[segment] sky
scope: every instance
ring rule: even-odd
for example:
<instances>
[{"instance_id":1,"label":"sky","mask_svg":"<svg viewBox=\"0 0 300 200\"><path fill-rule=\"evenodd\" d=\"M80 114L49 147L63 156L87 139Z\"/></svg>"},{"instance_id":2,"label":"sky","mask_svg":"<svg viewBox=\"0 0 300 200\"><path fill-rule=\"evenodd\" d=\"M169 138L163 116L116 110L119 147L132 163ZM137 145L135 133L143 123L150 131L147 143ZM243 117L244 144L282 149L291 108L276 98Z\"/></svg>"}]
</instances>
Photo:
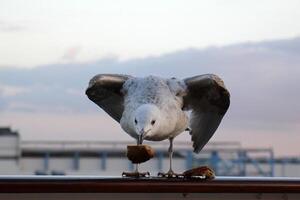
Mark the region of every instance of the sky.
<instances>
[{"instance_id":1,"label":"sky","mask_svg":"<svg viewBox=\"0 0 300 200\"><path fill-rule=\"evenodd\" d=\"M46 64L80 62L84 62L109 57L116 57L121 60L159 55L188 48L202 48L210 46L221 46L248 41L257 41L296 37L300 33L299 13L300 2L296 0L262 0L258 2L249 0L216 0L204 1L192 0L188 1L180 0L151 1L129 0L124 1L120 0L113 1L105 0L88 0L83 2L76 0L53 0L49 1L41 0L17 0L13 1L7 0L0 0L0 67L22 67L31 68Z\"/></svg>"},{"instance_id":2,"label":"sky","mask_svg":"<svg viewBox=\"0 0 300 200\"><path fill-rule=\"evenodd\" d=\"M0 126L11 126L14 130L18 130L23 140L116 140L132 140L128 135L124 134L119 125L87 98L84 93L90 78L99 73L117 73L144 76L151 74L164 77L176 77L183 78L208 73L215 73L223 79L231 94L231 105L221 125L211 140L216 141L239 141L246 147L273 147L277 155L300 155L298 146L300 126L299 112L300 88L298 81L300 74L300 11L300 1L289 1L263 0L258 3L254 1L221 0L201 1L76 1L60 0L44 1L40 0L14 1L0 0ZM191 136L182 133L177 140L189 141Z\"/></svg>"}]
</instances>

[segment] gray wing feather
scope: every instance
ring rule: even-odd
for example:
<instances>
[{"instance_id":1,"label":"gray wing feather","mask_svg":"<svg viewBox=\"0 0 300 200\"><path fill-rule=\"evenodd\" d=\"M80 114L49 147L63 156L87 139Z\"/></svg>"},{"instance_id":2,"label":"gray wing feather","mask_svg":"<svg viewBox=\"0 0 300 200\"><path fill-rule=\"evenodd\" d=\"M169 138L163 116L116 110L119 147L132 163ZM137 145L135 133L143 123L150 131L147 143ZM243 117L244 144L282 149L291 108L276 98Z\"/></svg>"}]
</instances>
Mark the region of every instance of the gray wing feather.
<instances>
[{"instance_id":1,"label":"gray wing feather","mask_svg":"<svg viewBox=\"0 0 300 200\"><path fill-rule=\"evenodd\" d=\"M194 152L198 153L210 139L218 127L229 106L230 102L230 95L223 82L217 75L210 74L192 77L184 80L187 87L187 94L184 98L184 109L192 110L190 122L191 132L194 150Z\"/></svg>"},{"instance_id":2,"label":"gray wing feather","mask_svg":"<svg viewBox=\"0 0 300 200\"><path fill-rule=\"evenodd\" d=\"M119 122L122 116L124 109L123 105L123 101L124 101L122 92L121 92L124 82L130 78L131 77L126 75L104 74L99 74L94 77L90 80L89 85L86 91L86 95L87 95L89 99L95 103L111 116L114 119Z\"/></svg>"}]
</instances>

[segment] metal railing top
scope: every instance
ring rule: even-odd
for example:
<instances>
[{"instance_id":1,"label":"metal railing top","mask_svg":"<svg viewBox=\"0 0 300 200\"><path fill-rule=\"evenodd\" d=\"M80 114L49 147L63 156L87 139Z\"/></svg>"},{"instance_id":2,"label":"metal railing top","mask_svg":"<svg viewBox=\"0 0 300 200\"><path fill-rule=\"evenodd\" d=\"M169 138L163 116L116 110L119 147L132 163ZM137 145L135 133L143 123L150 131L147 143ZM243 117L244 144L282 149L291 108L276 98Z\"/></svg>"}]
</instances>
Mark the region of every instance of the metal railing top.
<instances>
[{"instance_id":1,"label":"metal railing top","mask_svg":"<svg viewBox=\"0 0 300 200\"><path fill-rule=\"evenodd\" d=\"M164 178L151 177L149 178L132 178L110 177L88 176L0 176L0 192L9 193L91 193L127 193L131 192L146 193L150 192L167 193L175 192L176 193L300 193L300 178L283 178L231 177L218 177L213 180L192 179Z\"/></svg>"},{"instance_id":2,"label":"metal railing top","mask_svg":"<svg viewBox=\"0 0 300 200\"><path fill-rule=\"evenodd\" d=\"M86 149L84 150L93 149L104 149L108 150L110 149L117 150L121 150L125 149L127 145L135 143L132 141L118 141L120 142L112 141L21 141L21 149L24 150L33 149L37 150L42 149L62 150L79 149ZM234 149L241 148L241 144L238 142L227 142L221 141L223 142L211 142L207 144L205 148L221 149L225 149L234 148ZM174 146L176 146L176 149L183 150L190 150L192 146L192 142L183 142L179 141L174 143ZM167 142L145 142L145 144L148 144L157 149L164 149L168 147L169 143Z\"/></svg>"}]
</instances>

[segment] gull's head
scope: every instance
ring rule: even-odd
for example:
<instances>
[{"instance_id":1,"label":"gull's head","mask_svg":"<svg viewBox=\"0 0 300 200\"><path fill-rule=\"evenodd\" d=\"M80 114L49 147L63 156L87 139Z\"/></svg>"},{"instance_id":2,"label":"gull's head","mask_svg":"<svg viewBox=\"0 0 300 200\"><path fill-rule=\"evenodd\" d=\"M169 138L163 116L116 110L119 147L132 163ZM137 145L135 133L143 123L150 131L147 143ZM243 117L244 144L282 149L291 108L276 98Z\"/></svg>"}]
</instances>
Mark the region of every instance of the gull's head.
<instances>
[{"instance_id":1,"label":"gull's head","mask_svg":"<svg viewBox=\"0 0 300 200\"><path fill-rule=\"evenodd\" d=\"M141 144L143 140L143 139L148 137L154 132L158 129L160 113L160 111L157 106L156 106L152 104L144 104L137 108L134 114L133 122L139 141L137 141Z\"/></svg>"}]
</instances>

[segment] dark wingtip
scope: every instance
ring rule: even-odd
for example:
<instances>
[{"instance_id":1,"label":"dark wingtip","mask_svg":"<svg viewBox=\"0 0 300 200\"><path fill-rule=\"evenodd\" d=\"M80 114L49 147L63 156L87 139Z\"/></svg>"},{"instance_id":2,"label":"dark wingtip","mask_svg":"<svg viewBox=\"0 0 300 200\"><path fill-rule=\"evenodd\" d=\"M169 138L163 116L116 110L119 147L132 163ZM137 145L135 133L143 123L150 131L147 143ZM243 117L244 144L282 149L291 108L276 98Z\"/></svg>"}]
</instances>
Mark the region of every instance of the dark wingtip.
<instances>
[{"instance_id":1,"label":"dark wingtip","mask_svg":"<svg viewBox=\"0 0 300 200\"><path fill-rule=\"evenodd\" d=\"M195 140L194 142L195 139L192 135L193 149L194 154L195 153L199 153L200 152L202 148L196 144Z\"/></svg>"},{"instance_id":2,"label":"dark wingtip","mask_svg":"<svg viewBox=\"0 0 300 200\"><path fill-rule=\"evenodd\" d=\"M85 94L89 97L91 94L91 87L89 87L85 90Z\"/></svg>"},{"instance_id":3,"label":"dark wingtip","mask_svg":"<svg viewBox=\"0 0 300 200\"><path fill-rule=\"evenodd\" d=\"M99 74L97 75L96 75L92 78L91 79L89 82L88 86L85 92L86 96L87 95L89 99L93 101L94 97L96 93L96 86L101 85L101 80L102 82L105 78L106 74Z\"/></svg>"},{"instance_id":4,"label":"dark wingtip","mask_svg":"<svg viewBox=\"0 0 300 200\"><path fill-rule=\"evenodd\" d=\"M96 82L94 78L96 77L92 78L89 82L88 88L85 90L85 94L90 98L93 94L94 87Z\"/></svg>"},{"instance_id":5,"label":"dark wingtip","mask_svg":"<svg viewBox=\"0 0 300 200\"><path fill-rule=\"evenodd\" d=\"M202 146L196 146L195 142L193 145L194 150L193 148L193 152L195 153L198 153L203 149L204 145Z\"/></svg>"},{"instance_id":6,"label":"dark wingtip","mask_svg":"<svg viewBox=\"0 0 300 200\"><path fill-rule=\"evenodd\" d=\"M196 148L194 148L193 152L198 154L200 151L200 149Z\"/></svg>"},{"instance_id":7,"label":"dark wingtip","mask_svg":"<svg viewBox=\"0 0 300 200\"><path fill-rule=\"evenodd\" d=\"M90 79L87 89L85 90L85 94L89 97L90 96L94 86L97 81L101 76L102 75L96 75L91 79Z\"/></svg>"}]
</instances>

